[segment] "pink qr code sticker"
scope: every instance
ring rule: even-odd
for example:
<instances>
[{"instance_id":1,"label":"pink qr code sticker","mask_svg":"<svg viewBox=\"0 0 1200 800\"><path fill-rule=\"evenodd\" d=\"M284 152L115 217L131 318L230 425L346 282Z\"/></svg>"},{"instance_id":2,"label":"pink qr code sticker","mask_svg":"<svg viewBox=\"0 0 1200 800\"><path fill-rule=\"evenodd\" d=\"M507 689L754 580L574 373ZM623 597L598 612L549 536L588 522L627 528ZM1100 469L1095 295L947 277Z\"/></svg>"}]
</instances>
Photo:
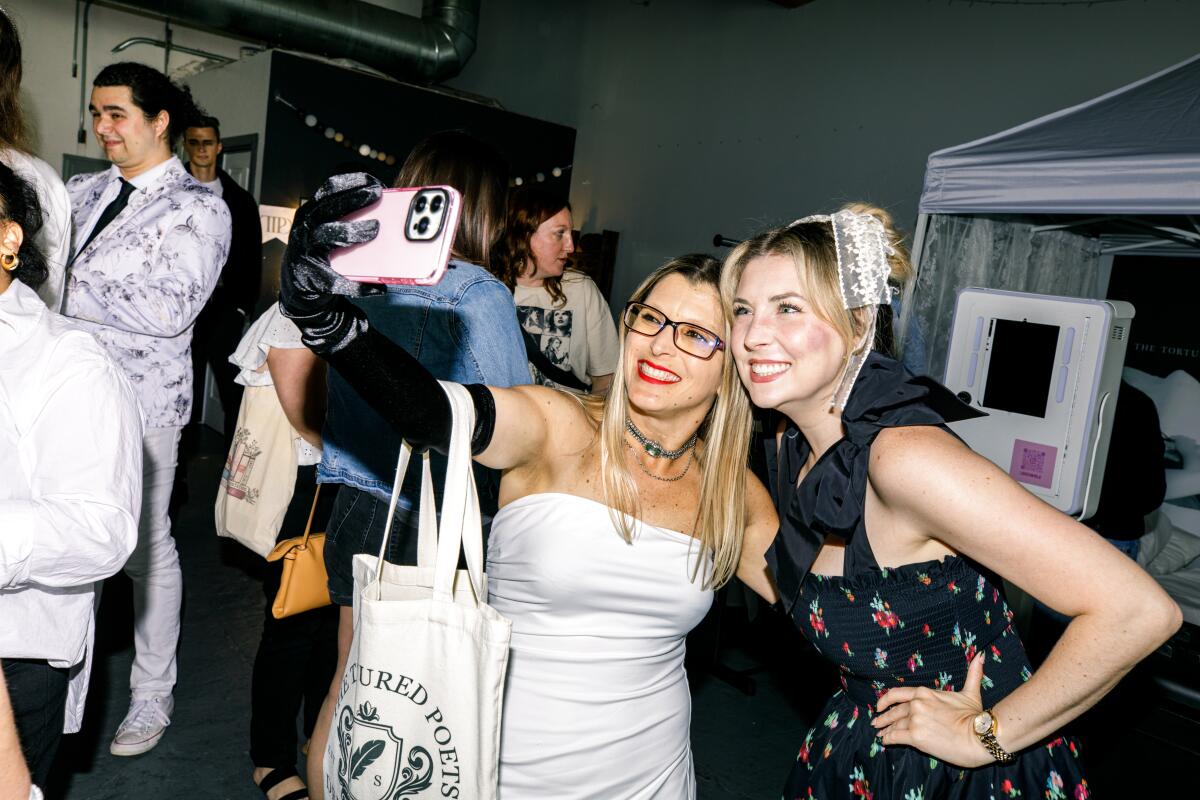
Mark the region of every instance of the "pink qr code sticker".
<instances>
[{"instance_id":1,"label":"pink qr code sticker","mask_svg":"<svg viewBox=\"0 0 1200 800\"><path fill-rule=\"evenodd\" d=\"M1027 484L1048 489L1052 486L1056 462L1057 447L1016 439L1014 443L1009 473L1014 479Z\"/></svg>"}]
</instances>

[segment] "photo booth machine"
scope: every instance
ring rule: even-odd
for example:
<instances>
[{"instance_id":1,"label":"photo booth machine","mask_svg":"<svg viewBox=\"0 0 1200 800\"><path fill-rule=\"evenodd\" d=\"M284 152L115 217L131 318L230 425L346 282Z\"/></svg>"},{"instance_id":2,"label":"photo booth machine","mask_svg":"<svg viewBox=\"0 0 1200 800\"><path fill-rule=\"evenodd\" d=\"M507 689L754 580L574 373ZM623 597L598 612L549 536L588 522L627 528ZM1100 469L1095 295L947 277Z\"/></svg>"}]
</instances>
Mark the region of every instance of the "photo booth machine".
<instances>
[{"instance_id":1,"label":"photo booth machine","mask_svg":"<svg viewBox=\"0 0 1200 800\"><path fill-rule=\"evenodd\" d=\"M1090 473L1091 505L1099 491L1106 452L1079 452L1103 445L1113 409L1096 418L1105 392L1115 404L1117 353L1105 354L1115 346L1123 352L1126 341L1109 341L1093 355L1094 371L1110 382L1093 390L1085 386L1076 356L1084 356L1081 325L1036 316L1031 305L1028 320L1059 327L1055 363L1035 376L1034 357L1018 355L1019 374L1004 380L1011 392L1045 391L1046 413L1042 416L1006 409L1007 398L985 397L991 382L992 340L1039 329L1000 325L997 333L991 319L1021 322L1026 316L1016 306L967 309L962 304L979 300L977 290L958 298L952 286L993 286L1048 295L1105 296L1110 280L1105 258L1126 251L1189 256L1200 236L1190 221L1200 214L1200 103L1196 103L1200 54L1119 89L984 138L934 152L928 158L911 253L917 278L907 284L895 340L903 347L911 322L926 336L925 371L972 397L972 403L993 417L960 426L967 441L1009 471L1018 439L1051 448L1030 452L1029 467L1050 459L1050 470L1024 480L1026 486L1060 508L1089 513L1083 502ZM1095 348L1099 339L1133 311L1114 302L1104 312L1094 300L1085 335ZM1070 405L1057 438L1049 435L1051 420L1063 413L1064 403ZM990 440L983 428L1012 433L1005 442ZM1066 367L1067 376L1060 404L1058 367ZM1086 413L1097 435L1078 418ZM1079 301L1061 300L1067 307L1080 309ZM1060 361L1064 350L1072 350L1070 363ZM1066 335L1072 327L1075 337L1068 349ZM976 340L975 324L985 321ZM1086 464L1082 473L1069 464ZM968 386L973 361L975 381ZM1028 396L1018 408L1029 408Z\"/></svg>"},{"instance_id":2,"label":"photo booth machine","mask_svg":"<svg viewBox=\"0 0 1200 800\"><path fill-rule=\"evenodd\" d=\"M1113 418L1134 308L1127 302L1049 296L969 287L958 292L944 383L963 400L989 416L953 423L950 427L973 449L1001 467L1033 493L1065 513L1087 518L1095 512L1102 484Z\"/></svg>"}]
</instances>

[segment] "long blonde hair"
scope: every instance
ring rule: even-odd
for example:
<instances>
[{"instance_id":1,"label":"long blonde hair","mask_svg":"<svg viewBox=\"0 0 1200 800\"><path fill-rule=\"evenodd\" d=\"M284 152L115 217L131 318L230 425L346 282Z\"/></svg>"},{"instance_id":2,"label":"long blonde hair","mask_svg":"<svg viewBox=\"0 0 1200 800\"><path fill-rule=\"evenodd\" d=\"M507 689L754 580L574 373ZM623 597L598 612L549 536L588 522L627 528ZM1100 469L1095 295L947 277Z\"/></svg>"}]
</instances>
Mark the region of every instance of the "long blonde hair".
<instances>
[{"instance_id":1,"label":"long blonde hair","mask_svg":"<svg viewBox=\"0 0 1200 800\"><path fill-rule=\"evenodd\" d=\"M785 257L793 262L806 298L817 315L835 329L849 353L861 346L871 316L862 309L847 310L843 303L835 240L830 223L813 221L768 230L740 244L727 256L721 279L722 304L727 315L731 314L732 300L741 277L750 261L760 257L776 255ZM883 209L864 203L856 202L845 205L842 210L873 216L882 222L888 242L894 250L894 255L889 256L890 280L900 285L912 276L913 272L901 233L896 229L891 215ZM878 341L864 343L868 348L877 345ZM877 326L877 341L881 331Z\"/></svg>"},{"instance_id":2,"label":"long blonde hair","mask_svg":"<svg viewBox=\"0 0 1200 800\"><path fill-rule=\"evenodd\" d=\"M709 550L713 556L711 568L704 576L703 588L719 588L736 573L746 521L746 476L752 420L750 404L728 348L713 357L723 358L720 388L698 432L698 442L694 456L702 476L695 537L700 545L691 580L697 579L703 559L700 555ZM599 417L600 472L604 502L609 506L611 519L626 541L632 541L634 520L640 516L639 495L625 457L628 398L625 377L625 349L623 345L612 385L602 407L599 398L585 401ZM649 275L630 297L630 302L644 302L657 284L669 275L681 275L694 287L719 291L721 263L707 255L693 254L672 259ZM730 317L726 314L722 340L728 342ZM622 346L629 333L622 324Z\"/></svg>"}]
</instances>

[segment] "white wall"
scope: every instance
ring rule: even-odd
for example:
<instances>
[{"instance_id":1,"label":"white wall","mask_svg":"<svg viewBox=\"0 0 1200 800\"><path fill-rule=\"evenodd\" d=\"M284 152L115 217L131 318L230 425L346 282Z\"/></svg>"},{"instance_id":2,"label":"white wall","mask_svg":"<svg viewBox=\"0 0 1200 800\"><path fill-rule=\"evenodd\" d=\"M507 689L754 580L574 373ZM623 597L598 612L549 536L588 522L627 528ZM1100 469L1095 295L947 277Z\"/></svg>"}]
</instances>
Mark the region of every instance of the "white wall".
<instances>
[{"instance_id":1,"label":"white wall","mask_svg":"<svg viewBox=\"0 0 1200 800\"><path fill-rule=\"evenodd\" d=\"M618 304L650 269L673 254L709 248L713 232L742 237L764 226L854 199L868 199L891 209L902 225L913 225L926 155L935 149L968 141L1103 93L1188 57L1200 48L1200 1L1146 0L1090 6L988 5L957 0L820 0L792 11L765 0L483 0L479 49L452 86L494 97L513 110L578 128L573 200L586 230L618 229L621 242L613 295ZM58 167L63 153L100 156L93 139L77 146L80 79L71 77L74 0L8 0L25 40L25 103L36 128L36 150ZM114 57L110 47L133 35L162 39L162 22L112 8L92 7L86 85L103 65L129 57L162 68L162 50L138 45ZM243 42L176 26L175 42L235 57ZM416 9L418 0L374 0L402 11ZM179 69L195 58L175 53L169 67Z\"/></svg>"},{"instance_id":2,"label":"white wall","mask_svg":"<svg viewBox=\"0 0 1200 800\"><path fill-rule=\"evenodd\" d=\"M223 139L246 134L259 134L253 185L248 187L255 198L260 198L265 146L265 132L269 101L270 74L272 55L268 50L231 63L211 68L189 78L188 83L195 97L214 98L208 105L208 110L219 119Z\"/></svg>"},{"instance_id":3,"label":"white wall","mask_svg":"<svg viewBox=\"0 0 1200 800\"><path fill-rule=\"evenodd\" d=\"M92 79L105 65L126 60L143 62L160 70L164 69L164 49L139 43L115 55L110 48L129 38L139 36L164 40L164 21L111 6L93 5L90 10L86 76L71 77L76 4L73 0L9 0L4 5L18 25L23 41L24 76L22 102L34 132L35 152L57 169L61 169L63 153L102 158L103 154L90 133L90 120L85 117L86 144L78 144L80 79L89 92ZM238 59L242 46L254 43L172 24L172 43ZM172 74L188 74L201 64L202 58L173 51L166 69ZM404 13L419 14L422 0L365 0L370 3ZM198 89L194 93L200 105L215 101Z\"/></svg>"},{"instance_id":4,"label":"white wall","mask_svg":"<svg viewBox=\"0 0 1200 800\"><path fill-rule=\"evenodd\" d=\"M736 237L853 199L867 199L889 208L911 231L926 158L931 151L986 135L1106 92L1184 59L1200 50L1200 1L1158 0L1079 6L1019 6L921 0L820 0L799 9L787 10L767 0L656 0L645 2L522 0L484 0L480 48L453 86L498 98L511 110L578 127L572 200L587 230L609 228L622 233L613 300L618 306L641 278L670 255L709 249L715 231Z\"/></svg>"}]
</instances>

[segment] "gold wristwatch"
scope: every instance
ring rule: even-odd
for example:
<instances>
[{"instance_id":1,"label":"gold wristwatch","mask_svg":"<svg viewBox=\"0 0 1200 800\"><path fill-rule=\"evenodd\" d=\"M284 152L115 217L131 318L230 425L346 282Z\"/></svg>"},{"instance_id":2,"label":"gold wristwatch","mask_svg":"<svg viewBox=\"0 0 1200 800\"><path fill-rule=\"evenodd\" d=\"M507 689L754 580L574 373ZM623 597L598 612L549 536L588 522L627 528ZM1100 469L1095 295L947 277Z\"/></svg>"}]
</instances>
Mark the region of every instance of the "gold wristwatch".
<instances>
[{"instance_id":1,"label":"gold wristwatch","mask_svg":"<svg viewBox=\"0 0 1200 800\"><path fill-rule=\"evenodd\" d=\"M1009 763L1015 760L1015 757L1000 746L996 738L997 728L997 723L991 708L987 709L975 716L973 722L973 729L982 744L996 761L1000 763Z\"/></svg>"}]
</instances>

